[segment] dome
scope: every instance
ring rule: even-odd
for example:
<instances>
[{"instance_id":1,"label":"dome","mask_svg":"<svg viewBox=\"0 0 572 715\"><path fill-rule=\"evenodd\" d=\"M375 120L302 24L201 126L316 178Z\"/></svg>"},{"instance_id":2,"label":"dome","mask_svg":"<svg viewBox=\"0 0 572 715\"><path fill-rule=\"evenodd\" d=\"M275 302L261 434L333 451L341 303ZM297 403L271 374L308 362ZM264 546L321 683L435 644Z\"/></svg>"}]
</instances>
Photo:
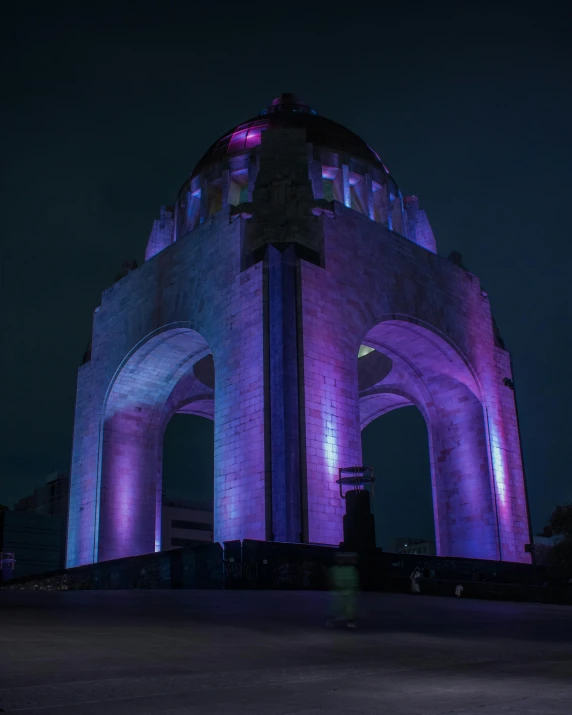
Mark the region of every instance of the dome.
<instances>
[{"instance_id":1,"label":"dome","mask_svg":"<svg viewBox=\"0 0 572 715\"><path fill-rule=\"evenodd\" d=\"M256 116L228 131L209 148L180 189L177 196L172 217L174 221L174 241L187 234L228 206L236 207L253 201L259 167L259 151L263 133L268 129L304 129L307 145L313 149L307 155L308 176L314 199L339 203L366 216L371 220L383 224L394 232L407 236L409 230L405 213L405 202L397 184L377 154L363 139L347 128L318 114L305 103L291 94L282 94ZM407 204L409 212L419 209L412 198ZM430 236L427 241L432 245Z\"/></svg>"},{"instance_id":2,"label":"dome","mask_svg":"<svg viewBox=\"0 0 572 715\"><path fill-rule=\"evenodd\" d=\"M360 137L340 124L319 115L306 104L298 99L293 94L285 93L273 100L269 107L254 117L228 131L211 146L194 168L191 178L195 177L211 164L218 163L227 156L247 151L260 143L262 132L269 127L284 128L305 128L307 135L307 141L316 146L345 153L357 158L380 166L387 172L376 152Z\"/></svg>"}]
</instances>

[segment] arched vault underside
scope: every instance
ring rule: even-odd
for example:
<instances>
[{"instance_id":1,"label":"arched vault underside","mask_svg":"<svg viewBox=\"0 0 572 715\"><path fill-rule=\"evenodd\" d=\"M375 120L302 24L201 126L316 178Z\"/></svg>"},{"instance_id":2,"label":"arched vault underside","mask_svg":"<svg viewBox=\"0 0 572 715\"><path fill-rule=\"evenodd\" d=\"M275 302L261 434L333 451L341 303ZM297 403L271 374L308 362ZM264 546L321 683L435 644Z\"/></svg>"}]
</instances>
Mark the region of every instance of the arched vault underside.
<instances>
[{"instance_id":1,"label":"arched vault underside","mask_svg":"<svg viewBox=\"0 0 572 715\"><path fill-rule=\"evenodd\" d=\"M400 407L412 405L419 409L427 424L430 458L437 552L440 556L453 555L465 557L499 558L495 495L492 482L486 418L479 385L470 367L458 351L441 336L420 325L402 320L387 320L379 323L364 337L363 344L374 349L359 359L360 419L362 429L378 417Z\"/></svg>"},{"instance_id":2,"label":"arched vault underside","mask_svg":"<svg viewBox=\"0 0 572 715\"><path fill-rule=\"evenodd\" d=\"M178 412L214 418L214 371L208 345L198 333L188 328L174 328L152 336L126 359L116 374L105 400L100 457L100 477L101 483L97 533L101 534L95 561L147 553L160 549L163 439L166 426L173 415ZM210 369L202 369L210 362Z\"/></svg>"}]
</instances>

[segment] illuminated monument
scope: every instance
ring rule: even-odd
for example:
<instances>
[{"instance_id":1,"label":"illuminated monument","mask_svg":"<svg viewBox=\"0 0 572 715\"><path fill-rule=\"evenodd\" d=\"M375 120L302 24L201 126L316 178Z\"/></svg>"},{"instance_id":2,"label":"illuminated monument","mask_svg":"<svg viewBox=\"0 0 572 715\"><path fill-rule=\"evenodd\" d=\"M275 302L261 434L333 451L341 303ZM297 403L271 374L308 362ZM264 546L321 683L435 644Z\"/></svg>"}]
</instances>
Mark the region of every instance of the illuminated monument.
<instances>
[{"instance_id":1,"label":"illuminated monument","mask_svg":"<svg viewBox=\"0 0 572 715\"><path fill-rule=\"evenodd\" d=\"M439 554L527 562L528 517L509 356L495 330L488 299L475 275L437 254L433 233L416 197L404 197L374 150L349 130L316 114L289 94L281 96L263 113L228 132L207 151L183 186L173 208L162 209L147 243L146 262L105 291L94 315L91 356L79 370L72 465L67 565L71 566L160 550L162 439L168 420L179 411L215 419L215 540L250 539L337 544L342 540L343 503L337 482L339 468L361 464L361 430L379 415L409 404L419 408L428 428L437 549Z\"/></svg>"}]
</instances>

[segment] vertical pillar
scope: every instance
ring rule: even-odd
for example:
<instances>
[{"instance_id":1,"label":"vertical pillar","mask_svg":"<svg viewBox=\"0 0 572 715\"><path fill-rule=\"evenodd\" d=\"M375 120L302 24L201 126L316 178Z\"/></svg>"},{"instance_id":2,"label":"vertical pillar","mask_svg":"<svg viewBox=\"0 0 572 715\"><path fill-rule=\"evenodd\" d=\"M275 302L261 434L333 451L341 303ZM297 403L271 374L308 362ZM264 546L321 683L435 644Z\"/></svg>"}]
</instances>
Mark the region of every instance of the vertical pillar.
<instances>
[{"instance_id":1,"label":"vertical pillar","mask_svg":"<svg viewBox=\"0 0 572 715\"><path fill-rule=\"evenodd\" d=\"M268 298L269 314L267 338L269 342L268 356L269 360L272 491L272 533L275 541L301 542L300 439L298 384L298 366L296 259L295 249L291 246L282 252L270 244L268 248Z\"/></svg>"},{"instance_id":2,"label":"vertical pillar","mask_svg":"<svg viewBox=\"0 0 572 715\"><path fill-rule=\"evenodd\" d=\"M387 225L390 230L393 230L393 212L394 208L395 198L388 188L388 202L387 221Z\"/></svg>"},{"instance_id":3,"label":"vertical pillar","mask_svg":"<svg viewBox=\"0 0 572 715\"><path fill-rule=\"evenodd\" d=\"M90 362L80 368L77 384L72 457L71 465L66 565L69 568L95 562L97 548L98 494L98 458L101 404L103 393L96 381L93 366Z\"/></svg>"},{"instance_id":4,"label":"vertical pillar","mask_svg":"<svg viewBox=\"0 0 572 715\"><path fill-rule=\"evenodd\" d=\"M228 295L228 308L221 314L219 327L211 344L216 374L214 425L215 438L214 451L214 511L215 541L228 541L238 539L268 540L267 530L265 433L266 425L264 378L264 326L263 311L264 295L263 262L259 263L238 274Z\"/></svg>"},{"instance_id":5,"label":"vertical pillar","mask_svg":"<svg viewBox=\"0 0 572 715\"><path fill-rule=\"evenodd\" d=\"M510 354L504 350L494 346L494 372L491 379L483 380L487 407L490 447L501 553L501 560L530 563L530 554L525 552L525 544L530 543L530 530L527 506L527 499L516 412L511 369Z\"/></svg>"},{"instance_id":6,"label":"vertical pillar","mask_svg":"<svg viewBox=\"0 0 572 715\"><path fill-rule=\"evenodd\" d=\"M342 168L343 194L344 202L345 207L351 208L351 193L349 179L349 166L344 164L343 163Z\"/></svg>"},{"instance_id":7,"label":"vertical pillar","mask_svg":"<svg viewBox=\"0 0 572 715\"><path fill-rule=\"evenodd\" d=\"M337 482L340 467L360 465L362 461L357 359L355 351L355 324L343 320L344 306L348 295L331 282L329 274L321 267L300 261L300 317L303 353L300 363L303 376L304 461L303 465L306 487L308 542L337 545L343 540L342 520L345 510Z\"/></svg>"},{"instance_id":8,"label":"vertical pillar","mask_svg":"<svg viewBox=\"0 0 572 715\"><path fill-rule=\"evenodd\" d=\"M370 174L366 173L364 178L365 182L365 205L368 217L372 220L375 220L375 214L373 196L373 192L372 179Z\"/></svg>"},{"instance_id":9,"label":"vertical pillar","mask_svg":"<svg viewBox=\"0 0 572 715\"><path fill-rule=\"evenodd\" d=\"M98 526L96 561L102 561L151 553L157 550L157 534L154 523L158 512L157 480L161 480L157 470L161 455L161 444L157 436L156 411L156 403L133 405L128 398L123 405L119 404L113 414L105 418L101 462L101 493ZM111 391L108 406L114 395ZM121 398L117 398L118 403L122 402Z\"/></svg>"}]
</instances>

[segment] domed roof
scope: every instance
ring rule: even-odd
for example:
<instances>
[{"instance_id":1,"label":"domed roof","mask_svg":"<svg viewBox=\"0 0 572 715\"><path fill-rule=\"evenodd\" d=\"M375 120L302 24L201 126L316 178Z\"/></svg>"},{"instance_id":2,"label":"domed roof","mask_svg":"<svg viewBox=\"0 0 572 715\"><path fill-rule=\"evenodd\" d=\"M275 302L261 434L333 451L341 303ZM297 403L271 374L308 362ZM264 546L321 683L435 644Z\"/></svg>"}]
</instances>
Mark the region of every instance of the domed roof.
<instances>
[{"instance_id":1,"label":"domed roof","mask_svg":"<svg viewBox=\"0 0 572 715\"><path fill-rule=\"evenodd\" d=\"M284 128L305 128L308 142L321 147L346 153L354 157L379 165L387 172L376 152L362 139L350 130L335 122L319 115L306 104L298 99L292 94L286 93L274 99L270 106L254 117L228 131L212 145L197 164L192 174L192 178L202 172L207 166L220 161L226 156L246 151L260 143L262 132L269 127Z\"/></svg>"}]
</instances>

